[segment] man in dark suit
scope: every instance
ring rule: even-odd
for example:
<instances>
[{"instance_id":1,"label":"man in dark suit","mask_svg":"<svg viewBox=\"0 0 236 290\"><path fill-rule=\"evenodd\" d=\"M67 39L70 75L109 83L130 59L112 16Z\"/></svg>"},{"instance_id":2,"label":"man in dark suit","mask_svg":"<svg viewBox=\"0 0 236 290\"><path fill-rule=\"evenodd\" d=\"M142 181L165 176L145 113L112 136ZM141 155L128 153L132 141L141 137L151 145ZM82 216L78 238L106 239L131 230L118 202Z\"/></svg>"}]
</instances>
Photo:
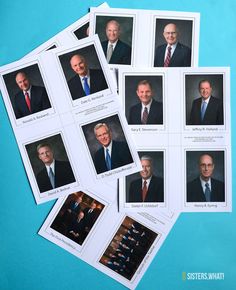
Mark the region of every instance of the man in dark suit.
<instances>
[{"instance_id":1,"label":"man in dark suit","mask_svg":"<svg viewBox=\"0 0 236 290\"><path fill-rule=\"evenodd\" d=\"M143 169L140 173L141 178L138 179L131 182L129 190L128 201L129 202L163 202L164 200L164 189L163 178L157 177L153 175L153 162L151 157L146 155L145 155L141 157L142 170Z\"/></svg>"},{"instance_id":2,"label":"man in dark suit","mask_svg":"<svg viewBox=\"0 0 236 290\"><path fill-rule=\"evenodd\" d=\"M97 206L95 202L92 202L90 206L90 207L85 208L83 212L84 212L84 217L85 229L88 233L90 231L96 221L96 220L98 217L96 209L96 205Z\"/></svg>"},{"instance_id":3,"label":"man in dark suit","mask_svg":"<svg viewBox=\"0 0 236 290\"><path fill-rule=\"evenodd\" d=\"M130 108L129 116L129 120L128 122L130 125L137 124L143 125L148 124L163 124L163 106L161 102L159 102L152 98L153 94L152 86L151 83L146 80L145 80L138 82L136 93L140 101L139 103L135 105Z\"/></svg>"},{"instance_id":4,"label":"man in dark suit","mask_svg":"<svg viewBox=\"0 0 236 290\"><path fill-rule=\"evenodd\" d=\"M172 23L170 23L165 26L164 30L163 35L167 43L157 47L155 53L154 67L187 67L191 66L191 49L188 47L178 42L179 31L176 25Z\"/></svg>"},{"instance_id":5,"label":"man in dark suit","mask_svg":"<svg viewBox=\"0 0 236 290\"><path fill-rule=\"evenodd\" d=\"M83 200L82 196L76 196L76 198L71 200L68 205L67 208L64 213L62 219L65 224L69 224L76 220L76 219L78 215L81 210L81 204Z\"/></svg>"},{"instance_id":6,"label":"man in dark suit","mask_svg":"<svg viewBox=\"0 0 236 290\"><path fill-rule=\"evenodd\" d=\"M225 202L225 187L224 182L217 180L212 177L214 170L214 162L212 157L208 154L203 154L199 160L199 168L200 176L195 179L187 184L187 202Z\"/></svg>"},{"instance_id":7,"label":"man in dark suit","mask_svg":"<svg viewBox=\"0 0 236 290\"><path fill-rule=\"evenodd\" d=\"M106 28L106 35L108 40L102 42L102 47L106 58L108 63L111 64L121 64L130 65L131 63L131 47L119 39L121 31L120 29L120 25L117 21L113 20L112 20L107 23Z\"/></svg>"},{"instance_id":8,"label":"man in dark suit","mask_svg":"<svg viewBox=\"0 0 236 290\"><path fill-rule=\"evenodd\" d=\"M17 84L21 91L16 94L13 103L13 108L15 113L16 119L23 117L42 111L51 107L48 97L47 93L44 87L36 86L31 85L30 81L27 75L22 71L23 72L18 72L15 79Z\"/></svg>"},{"instance_id":9,"label":"man in dark suit","mask_svg":"<svg viewBox=\"0 0 236 290\"><path fill-rule=\"evenodd\" d=\"M199 83L199 92L201 96L201 97L196 99L193 101L190 116L189 125L223 125L223 105L222 101L216 98L211 95L212 91L212 86L209 80L201 80Z\"/></svg>"},{"instance_id":10,"label":"man in dark suit","mask_svg":"<svg viewBox=\"0 0 236 290\"><path fill-rule=\"evenodd\" d=\"M98 141L102 146L95 154L94 158L94 162L97 173L98 174L117 168L134 162L130 152L129 148L126 142L121 142L112 140L112 133L110 129L107 124L103 123L98 123L94 128L94 133Z\"/></svg>"},{"instance_id":11,"label":"man in dark suit","mask_svg":"<svg viewBox=\"0 0 236 290\"><path fill-rule=\"evenodd\" d=\"M104 90L108 88L107 82L106 81L102 70L100 69L88 69L88 66L86 60L82 55L77 54L73 56L72 56L70 60L70 63L71 67L76 74L75 76L71 78L68 82L69 89L73 100Z\"/></svg>"},{"instance_id":12,"label":"man in dark suit","mask_svg":"<svg viewBox=\"0 0 236 290\"><path fill-rule=\"evenodd\" d=\"M73 175L72 169L69 162L56 160L55 161L53 151L51 145L47 143L42 143L37 146L38 157L43 163L45 165L43 169L37 174L36 178L37 182L40 192L44 192L59 187L75 182L74 173Z\"/></svg>"}]
</instances>

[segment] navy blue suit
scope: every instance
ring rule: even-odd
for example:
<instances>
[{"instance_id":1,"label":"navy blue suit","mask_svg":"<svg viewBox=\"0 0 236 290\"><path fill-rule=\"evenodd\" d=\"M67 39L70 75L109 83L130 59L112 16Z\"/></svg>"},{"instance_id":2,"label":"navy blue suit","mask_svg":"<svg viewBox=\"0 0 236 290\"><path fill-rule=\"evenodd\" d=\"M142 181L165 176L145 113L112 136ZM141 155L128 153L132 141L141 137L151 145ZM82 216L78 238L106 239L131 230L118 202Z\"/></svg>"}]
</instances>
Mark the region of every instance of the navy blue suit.
<instances>
[{"instance_id":1,"label":"navy blue suit","mask_svg":"<svg viewBox=\"0 0 236 290\"><path fill-rule=\"evenodd\" d=\"M108 88L107 82L106 81L102 70L97 70L91 69L89 70L90 80L90 94L92 94L103 90ZM81 98L85 96L86 96L85 92L82 85L80 78L77 74L73 78L68 81L68 84L71 95L73 100Z\"/></svg>"},{"instance_id":2,"label":"navy blue suit","mask_svg":"<svg viewBox=\"0 0 236 290\"><path fill-rule=\"evenodd\" d=\"M148 116L147 123L148 124L163 124L163 107L162 103L158 102L153 99L152 102ZM127 122L131 125L132 124L142 124L141 121L141 114L142 106L141 102L135 105L130 108L129 117L129 121Z\"/></svg>"},{"instance_id":3,"label":"navy blue suit","mask_svg":"<svg viewBox=\"0 0 236 290\"><path fill-rule=\"evenodd\" d=\"M157 177L153 175L150 182L145 200L143 201L146 202L163 202L164 200L164 188L163 179L159 177ZM142 178L139 178L139 179L132 181L130 185L129 191L128 202L143 202L142 197Z\"/></svg>"},{"instance_id":4,"label":"navy blue suit","mask_svg":"<svg viewBox=\"0 0 236 290\"><path fill-rule=\"evenodd\" d=\"M178 42L175 50L170 60L169 67L190 67L191 65L191 49L188 47ZM158 46L156 49L155 54L154 67L164 67L165 52L166 50L167 44L163 44L165 45Z\"/></svg>"},{"instance_id":5,"label":"navy blue suit","mask_svg":"<svg viewBox=\"0 0 236 290\"><path fill-rule=\"evenodd\" d=\"M203 120L201 120L201 111L202 99L201 97L193 101L190 116L189 125L223 125L223 105L222 101L216 98L211 96L208 104L205 113Z\"/></svg>"},{"instance_id":6,"label":"navy blue suit","mask_svg":"<svg viewBox=\"0 0 236 290\"><path fill-rule=\"evenodd\" d=\"M55 188L69 184L76 181L73 173L69 162L65 161L61 161L55 160ZM44 192L53 189L50 182L47 171L46 167L44 165L44 168L37 174L36 178L37 182L40 192Z\"/></svg>"},{"instance_id":7,"label":"navy blue suit","mask_svg":"<svg viewBox=\"0 0 236 290\"><path fill-rule=\"evenodd\" d=\"M205 194L204 194L200 179L199 177L192 181L187 184L187 202L206 202ZM224 202L225 200L225 187L224 183L218 180L211 178L211 202Z\"/></svg>"},{"instance_id":8,"label":"navy blue suit","mask_svg":"<svg viewBox=\"0 0 236 290\"><path fill-rule=\"evenodd\" d=\"M31 110L30 112L29 110L25 100L25 96L23 92L23 91L18 92L14 98L13 107L15 113L16 119L27 116L40 111L47 109L51 107L48 97L47 93L44 87L36 86L31 86L30 96Z\"/></svg>"},{"instance_id":9,"label":"navy blue suit","mask_svg":"<svg viewBox=\"0 0 236 290\"><path fill-rule=\"evenodd\" d=\"M121 64L130 65L131 63L131 47L125 43L120 40L118 40L109 62L109 64ZM106 58L107 55L107 52L108 40L101 42L101 44Z\"/></svg>"},{"instance_id":10,"label":"navy blue suit","mask_svg":"<svg viewBox=\"0 0 236 290\"><path fill-rule=\"evenodd\" d=\"M112 141L111 165L111 169L113 169L132 163L133 161L129 148L126 142L124 142ZM97 173L98 174L108 171L105 160L104 148L102 146L95 154L94 158L94 162Z\"/></svg>"}]
</instances>

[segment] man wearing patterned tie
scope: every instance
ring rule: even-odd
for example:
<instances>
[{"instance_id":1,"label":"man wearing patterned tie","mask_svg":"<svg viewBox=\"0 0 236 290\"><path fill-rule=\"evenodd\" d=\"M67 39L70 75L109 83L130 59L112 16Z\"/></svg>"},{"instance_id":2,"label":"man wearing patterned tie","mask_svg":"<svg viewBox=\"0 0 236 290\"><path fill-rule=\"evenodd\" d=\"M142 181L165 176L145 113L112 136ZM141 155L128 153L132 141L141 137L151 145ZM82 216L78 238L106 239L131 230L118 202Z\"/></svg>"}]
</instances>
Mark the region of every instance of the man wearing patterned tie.
<instances>
[{"instance_id":1,"label":"man wearing patterned tie","mask_svg":"<svg viewBox=\"0 0 236 290\"><path fill-rule=\"evenodd\" d=\"M89 69L88 66L87 62L84 56L78 54L71 56L70 63L71 67L75 74L68 82L69 89L73 100L78 99L91 94L104 90L108 88L103 72L101 69Z\"/></svg>"},{"instance_id":2,"label":"man wearing patterned tie","mask_svg":"<svg viewBox=\"0 0 236 290\"><path fill-rule=\"evenodd\" d=\"M187 184L187 202L225 202L225 187L224 182L218 180L212 177L214 172L215 167L213 157L209 154L204 154L200 156L199 163L199 170L200 176L195 179Z\"/></svg>"},{"instance_id":3,"label":"man wearing patterned tie","mask_svg":"<svg viewBox=\"0 0 236 290\"><path fill-rule=\"evenodd\" d=\"M223 104L221 100L212 96L212 86L209 80L201 80L199 83L198 87L201 97L196 99L193 101L190 116L189 125L223 125Z\"/></svg>"},{"instance_id":4,"label":"man wearing patterned tie","mask_svg":"<svg viewBox=\"0 0 236 290\"><path fill-rule=\"evenodd\" d=\"M191 49L178 41L179 36L179 32L177 26L173 23L168 23L164 28L163 35L165 39L166 43L157 47L155 51L154 67L187 67L191 66Z\"/></svg>"},{"instance_id":5,"label":"man wearing patterned tie","mask_svg":"<svg viewBox=\"0 0 236 290\"><path fill-rule=\"evenodd\" d=\"M51 107L48 97L47 93L44 87L37 86L31 85L30 81L28 77L25 72L21 71L16 74L16 78L15 79L17 84L20 89L20 93L19 91L15 96L13 103L13 108L15 113L16 119L30 115L47 109Z\"/></svg>"},{"instance_id":6,"label":"man wearing patterned tie","mask_svg":"<svg viewBox=\"0 0 236 290\"><path fill-rule=\"evenodd\" d=\"M147 155L145 155L141 157L142 170L140 173L141 178L135 180L131 182L129 190L128 198L127 202L163 202L164 200L164 189L163 178L153 175L153 161L151 157Z\"/></svg>"},{"instance_id":7,"label":"man wearing patterned tie","mask_svg":"<svg viewBox=\"0 0 236 290\"><path fill-rule=\"evenodd\" d=\"M98 174L117 168L129 164L133 162L133 160L129 148L126 142L112 140L112 132L106 123L98 123L94 128L94 133L97 140L102 146L95 154L94 159L94 163L97 173Z\"/></svg>"},{"instance_id":8,"label":"man wearing patterned tie","mask_svg":"<svg viewBox=\"0 0 236 290\"><path fill-rule=\"evenodd\" d=\"M109 64L123 64L130 65L131 63L131 48L130 46L119 39L121 32L120 24L116 21L114 20L110 20L106 25L106 32L107 40L102 42L102 47L106 58Z\"/></svg>"},{"instance_id":9,"label":"man wearing patterned tie","mask_svg":"<svg viewBox=\"0 0 236 290\"><path fill-rule=\"evenodd\" d=\"M153 124L159 125L163 124L163 104L160 102L156 101L153 97L153 91L151 83L146 80L143 80L139 82L137 86L136 93L138 97L140 102L130 108L128 124L133 125L155 125Z\"/></svg>"},{"instance_id":10,"label":"man wearing patterned tie","mask_svg":"<svg viewBox=\"0 0 236 290\"><path fill-rule=\"evenodd\" d=\"M54 158L54 154L51 145L47 143L42 143L37 146L37 148L38 158L43 162L44 166L42 170L37 174L36 178L37 182L40 192L44 192L56 188L75 182L74 173L73 175L72 169L69 162L67 161L63 161L55 160Z\"/></svg>"}]
</instances>

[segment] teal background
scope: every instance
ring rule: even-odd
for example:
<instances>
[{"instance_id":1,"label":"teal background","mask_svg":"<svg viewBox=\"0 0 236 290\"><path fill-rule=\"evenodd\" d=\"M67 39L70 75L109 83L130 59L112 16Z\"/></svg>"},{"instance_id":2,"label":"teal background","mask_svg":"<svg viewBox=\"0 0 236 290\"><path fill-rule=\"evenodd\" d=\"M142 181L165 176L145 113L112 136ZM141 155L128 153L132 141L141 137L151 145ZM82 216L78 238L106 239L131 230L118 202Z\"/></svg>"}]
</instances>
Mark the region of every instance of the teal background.
<instances>
[{"instance_id":1,"label":"teal background","mask_svg":"<svg viewBox=\"0 0 236 290\"><path fill-rule=\"evenodd\" d=\"M0 156L1 160L0 179L0 290L47 290L52 289L63 290L72 289L95 290L126 289L122 285L59 247L36 234L54 203L50 202L36 206L24 169L19 152L3 101L0 99ZM186 213L182 214L138 286L137 290L199 290L220 289L234 290L236 279L236 214L233 207L233 213ZM87 13L88 7L100 5L101 1L58 0L54 1L42 0L38 1L32 0L18 1L0 0L0 66L19 59ZM236 64L235 50L236 28L236 2L232 0L140 0L135 1L121 0L111 0L107 2L111 7L185 11L201 13L200 45L199 54L199 66L231 66L232 158L233 170L235 176L235 152L236 92L235 72ZM225 281L182 281L182 271L189 272L225 272ZM235 180L233 180L233 206L235 202Z\"/></svg>"}]
</instances>

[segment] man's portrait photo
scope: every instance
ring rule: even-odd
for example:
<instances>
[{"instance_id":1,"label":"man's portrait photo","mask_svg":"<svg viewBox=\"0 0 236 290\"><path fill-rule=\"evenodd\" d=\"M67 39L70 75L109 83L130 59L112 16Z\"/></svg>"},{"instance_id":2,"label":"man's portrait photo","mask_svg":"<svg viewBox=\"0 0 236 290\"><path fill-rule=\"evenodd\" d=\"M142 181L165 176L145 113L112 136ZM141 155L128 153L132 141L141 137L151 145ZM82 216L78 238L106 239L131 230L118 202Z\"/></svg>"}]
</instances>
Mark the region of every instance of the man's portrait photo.
<instances>
[{"instance_id":1,"label":"man's portrait photo","mask_svg":"<svg viewBox=\"0 0 236 290\"><path fill-rule=\"evenodd\" d=\"M224 125L223 92L223 74L209 74L207 75L185 75L185 86L186 108L186 125L196 125L194 126L203 125Z\"/></svg>"},{"instance_id":2,"label":"man's portrait photo","mask_svg":"<svg viewBox=\"0 0 236 290\"><path fill-rule=\"evenodd\" d=\"M126 177L126 202L164 202L164 167L163 152L153 151L146 152L142 151L138 152L143 170L138 173L133 174Z\"/></svg>"},{"instance_id":3,"label":"man's portrait photo","mask_svg":"<svg viewBox=\"0 0 236 290\"><path fill-rule=\"evenodd\" d=\"M163 76L146 76L140 75L136 76L126 75L125 78L125 110L127 119L129 125L163 125Z\"/></svg>"},{"instance_id":4,"label":"man's portrait photo","mask_svg":"<svg viewBox=\"0 0 236 290\"><path fill-rule=\"evenodd\" d=\"M95 49L94 45L91 45L59 56L59 58L67 83L71 95L72 101L107 89L108 85L106 81L105 76Z\"/></svg>"},{"instance_id":5,"label":"man's portrait photo","mask_svg":"<svg viewBox=\"0 0 236 290\"><path fill-rule=\"evenodd\" d=\"M39 69L38 64L35 64L7 74L3 76L8 92L12 106L14 111L15 117L17 119L51 108L51 106L47 92Z\"/></svg>"},{"instance_id":6,"label":"man's portrait photo","mask_svg":"<svg viewBox=\"0 0 236 290\"><path fill-rule=\"evenodd\" d=\"M158 236L158 233L155 232L131 218L126 216L118 229L112 239L102 256L99 262L108 268L127 279L131 280L134 275L151 247Z\"/></svg>"},{"instance_id":7,"label":"man's portrait photo","mask_svg":"<svg viewBox=\"0 0 236 290\"><path fill-rule=\"evenodd\" d=\"M40 193L48 191L71 183L75 182L75 177L66 152L61 135L59 134L40 140L30 144L25 145L26 150L28 154L32 168L36 178L36 180Z\"/></svg>"},{"instance_id":8,"label":"man's portrait photo","mask_svg":"<svg viewBox=\"0 0 236 290\"><path fill-rule=\"evenodd\" d=\"M95 223L104 209L104 204L96 200L87 194L81 191L69 195L62 206L51 225L51 228L80 245L82 245L88 235L92 229Z\"/></svg>"},{"instance_id":9,"label":"man's portrait photo","mask_svg":"<svg viewBox=\"0 0 236 290\"><path fill-rule=\"evenodd\" d=\"M94 164L97 174L99 174L121 167L129 164L134 162L127 142L118 116L117 114L112 116L104 118L95 122L82 126L82 129Z\"/></svg>"},{"instance_id":10,"label":"man's portrait photo","mask_svg":"<svg viewBox=\"0 0 236 290\"><path fill-rule=\"evenodd\" d=\"M186 163L187 185L187 202L225 202L225 186L224 155L224 151L186 151Z\"/></svg>"},{"instance_id":11,"label":"man's portrait photo","mask_svg":"<svg viewBox=\"0 0 236 290\"><path fill-rule=\"evenodd\" d=\"M169 19L162 19L156 18L155 37L154 63L154 67L190 67L192 63L191 61L192 55L192 37L193 21L189 20Z\"/></svg>"},{"instance_id":12,"label":"man's portrait photo","mask_svg":"<svg viewBox=\"0 0 236 290\"><path fill-rule=\"evenodd\" d=\"M96 26L95 31L99 36L104 53L107 60L108 64L131 65L132 48L133 32L133 17L115 16L96 16Z\"/></svg>"}]
</instances>

